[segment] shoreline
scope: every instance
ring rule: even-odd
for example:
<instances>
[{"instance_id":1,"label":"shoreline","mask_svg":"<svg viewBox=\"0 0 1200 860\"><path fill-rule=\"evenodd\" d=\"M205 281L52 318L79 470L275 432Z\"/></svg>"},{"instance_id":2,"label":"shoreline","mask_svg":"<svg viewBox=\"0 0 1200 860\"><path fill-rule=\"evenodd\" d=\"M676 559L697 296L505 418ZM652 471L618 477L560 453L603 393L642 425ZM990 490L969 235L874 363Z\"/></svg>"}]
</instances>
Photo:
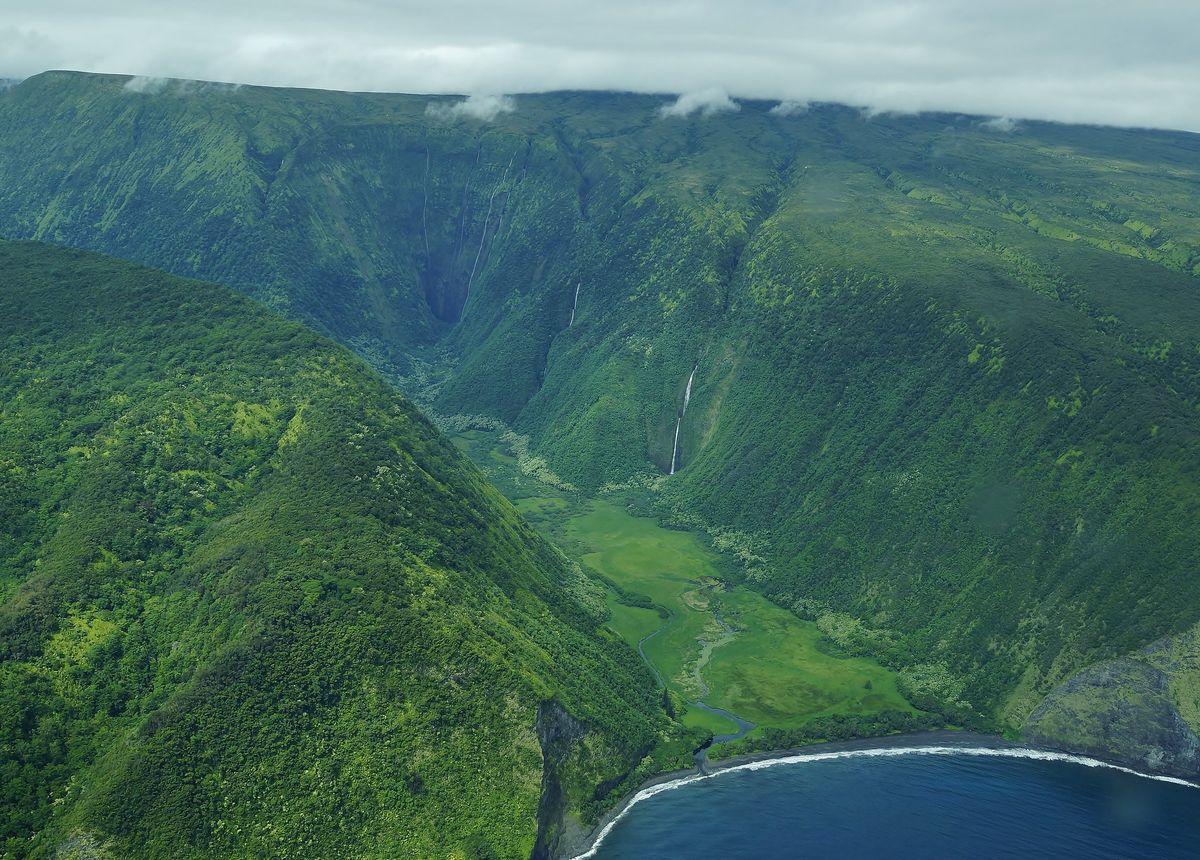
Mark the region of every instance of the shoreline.
<instances>
[{"instance_id":1,"label":"shoreline","mask_svg":"<svg viewBox=\"0 0 1200 860\"><path fill-rule=\"evenodd\" d=\"M817 743L795 748L742 754L710 762L707 777L738 766L796 755L894 746L898 742L927 743L950 743L963 740L999 745L1010 743L999 736L949 730L937 730L927 732L911 733ZM706 778L695 768L668 771L649 777L625 795L588 830L585 838L559 847L555 854L555 860L576 860L594 850L606 828L629 809L638 795L645 790L691 776Z\"/></svg>"},{"instance_id":2,"label":"shoreline","mask_svg":"<svg viewBox=\"0 0 1200 860\"><path fill-rule=\"evenodd\" d=\"M745 754L719 760L705 773L692 769L667 772L647 779L598 820L584 838L559 847L554 856L560 860L583 860L592 856L612 828L634 805L658 793L732 771L759 769L754 766L768 767L836 757L848 753L888 755L925 754L953 754L956 749L972 755L1056 760L1092 767L1107 767L1142 777L1200 789L1200 784L1180 777L1138 771L1124 764L1048 747L1035 746L1007 740L997 735L943 729L925 732L900 734L814 744L790 749Z\"/></svg>"}]
</instances>

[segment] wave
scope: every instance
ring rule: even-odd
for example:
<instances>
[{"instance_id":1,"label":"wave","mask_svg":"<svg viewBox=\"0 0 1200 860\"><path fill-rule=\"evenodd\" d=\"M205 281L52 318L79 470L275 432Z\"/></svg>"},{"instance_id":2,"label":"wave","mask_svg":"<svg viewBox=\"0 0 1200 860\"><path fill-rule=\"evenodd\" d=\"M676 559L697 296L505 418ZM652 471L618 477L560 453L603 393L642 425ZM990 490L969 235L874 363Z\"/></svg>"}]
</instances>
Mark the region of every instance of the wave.
<instances>
[{"instance_id":1,"label":"wave","mask_svg":"<svg viewBox=\"0 0 1200 860\"><path fill-rule=\"evenodd\" d=\"M1200 784L1176 777L1146 773L1086 756L1020 747L930 746L868 748L828 752L800 753L753 761L718 769L708 774L694 774L647 787L633 795L623 809L601 828L588 850L574 856L571 860L586 860L595 856L603 842L616 824L637 804L663 792L675 790L705 779L713 779L732 772L760 770L781 765L798 764L849 758L881 758L911 755L959 755L985 757L1014 758L1065 762L1088 767L1098 767L1115 770L1143 778L1199 789Z\"/></svg>"}]
</instances>

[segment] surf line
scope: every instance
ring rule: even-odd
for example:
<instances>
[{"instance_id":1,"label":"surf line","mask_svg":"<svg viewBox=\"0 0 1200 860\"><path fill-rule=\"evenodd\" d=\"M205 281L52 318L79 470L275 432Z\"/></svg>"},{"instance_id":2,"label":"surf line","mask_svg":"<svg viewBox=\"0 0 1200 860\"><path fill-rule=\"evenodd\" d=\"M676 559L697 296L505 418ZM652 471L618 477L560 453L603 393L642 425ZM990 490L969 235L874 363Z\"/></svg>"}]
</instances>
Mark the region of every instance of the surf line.
<instances>
[{"instance_id":1,"label":"surf line","mask_svg":"<svg viewBox=\"0 0 1200 860\"><path fill-rule=\"evenodd\" d=\"M615 826L636 804L667 791L675 790L702 780L712 779L728 773L759 770L782 765L807 763L850 758L884 758L911 755L926 755L994 757L1066 762L1083 766L1108 768L1143 778L1199 789L1200 784L1176 777L1147 773L1085 756L1022 747L914 746L915 747L872 748L819 753L799 753L744 763L714 770L707 774L693 774L642 789L632 796L621 811L605 824L586 851L573 856L571 860L586 860L595 856L603 842Z\"/></svg>"}]
</instances>

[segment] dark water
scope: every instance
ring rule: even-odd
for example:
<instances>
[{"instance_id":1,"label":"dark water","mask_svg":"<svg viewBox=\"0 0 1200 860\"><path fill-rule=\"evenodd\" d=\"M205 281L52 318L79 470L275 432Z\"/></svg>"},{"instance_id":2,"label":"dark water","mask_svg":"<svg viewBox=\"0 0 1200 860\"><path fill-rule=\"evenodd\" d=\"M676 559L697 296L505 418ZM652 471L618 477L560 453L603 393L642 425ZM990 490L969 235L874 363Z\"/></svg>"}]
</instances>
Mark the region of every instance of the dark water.
<instances>
[{"instance_id":1,"label":"dark water","mask_svg":"<svg viewBox=\"0 0 1200 860\"><path fill-rule=\"evenodd\" d=\"M949 755L909 755L896 757L845 758L780 765L765 769L727 773L658 794L635 805L614 827L593 856L600 858L773 858L821 857L904 858L1002 858L1063 857L1200 858L1200 790L1108 769L1058 761Z\"/></svg>"}]
</instances>

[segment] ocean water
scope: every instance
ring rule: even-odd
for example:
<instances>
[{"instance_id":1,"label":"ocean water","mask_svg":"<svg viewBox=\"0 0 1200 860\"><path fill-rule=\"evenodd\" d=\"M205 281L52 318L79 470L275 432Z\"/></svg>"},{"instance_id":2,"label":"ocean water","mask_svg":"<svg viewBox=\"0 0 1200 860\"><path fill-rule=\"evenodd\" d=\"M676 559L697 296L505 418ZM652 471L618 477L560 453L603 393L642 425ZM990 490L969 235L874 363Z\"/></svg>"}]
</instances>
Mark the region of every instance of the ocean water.
<instances>
[{"instance_id":1,"label":"ocean water","mask_svg":"<svg viewBox=\"0 0 1200 860\"><path fill-rule=\"evenodd\" d=\"M1054 857L1109 858L1200 858L1200 789L1073 761L982 751L977 755L943 748L943 752L902 754L877 750L802 758L792 763L743 769L684 783L645 797L628 809L589 856L600 860L666 858L1013 858Z\"/></svg>"}]
</instances>

